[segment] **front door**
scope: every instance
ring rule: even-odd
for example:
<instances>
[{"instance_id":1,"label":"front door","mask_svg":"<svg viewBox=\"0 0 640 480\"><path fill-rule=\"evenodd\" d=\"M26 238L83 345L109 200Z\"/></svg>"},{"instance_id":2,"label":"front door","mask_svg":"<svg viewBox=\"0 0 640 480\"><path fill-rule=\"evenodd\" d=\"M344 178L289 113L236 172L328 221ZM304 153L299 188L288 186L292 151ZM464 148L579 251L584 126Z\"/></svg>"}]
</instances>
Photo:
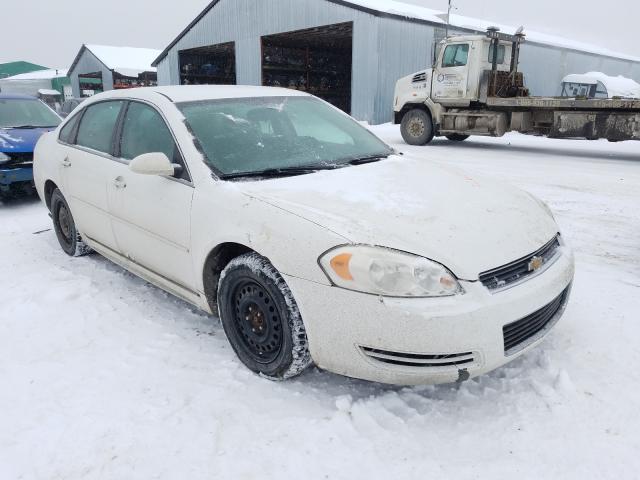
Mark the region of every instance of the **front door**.
<instances>
[{"instance_id":1,"label":"front door","mask_svg":"<svg viewBox=\"0 0 640 480\"><path fill-rule=\"evenodd\" d=\"M467 98L467 88L469 65L469 59L470 43L456 43L447 45L434 72L433 85L433 97L437 102L445 104L449 103L454 104L464 102Z\"/></svg>"},{"instance_id":2,"label":"front door","mask_svg":"<svg viewBox=\"0 0 640 480\"><path fill-rule=\"evenodd\" d=\"M137 156L145 153L164 152L174 163L184 165L181 155L173 136L164 119L153 106L139 102L130 102L123 117L122 132L117 148L120 161L108 180L109 204L114 230L121 253L132 261L173 282L192 290L194 285L194 272L191 257L191 206L194 190L185 167L173 177L136 174L129 169L128 162Z\"/></svg>"},{"instance_id":3,"label":"front door","mask_svg":"<svg viewBox=\"0 0 640 480\"><path fill-rule=\"evenodd\" d=\"M108 202L107 179L112 176L113 168L117 164L112 157L114 133L120 111L124 104L124 101L107 101L88 106L80 119L80 123L76 130L73 120L61 132L61 140L64 144L65 154L62 159L61 166L64 193L81 234L116 251L117 246L108 211Z\"/></svg>"}]
</instances>

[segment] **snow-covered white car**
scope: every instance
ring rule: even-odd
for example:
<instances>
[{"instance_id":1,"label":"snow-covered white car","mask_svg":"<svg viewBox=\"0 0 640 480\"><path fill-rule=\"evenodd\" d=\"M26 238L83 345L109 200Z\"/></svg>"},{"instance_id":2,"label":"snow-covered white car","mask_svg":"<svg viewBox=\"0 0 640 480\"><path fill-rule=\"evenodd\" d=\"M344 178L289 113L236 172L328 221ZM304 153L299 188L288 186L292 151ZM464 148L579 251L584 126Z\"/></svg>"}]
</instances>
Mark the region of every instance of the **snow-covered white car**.
<instances>
[{"instance_id":1,"label":"snow-covered white car","mask_svg":"<svg viewBox=\"0 0 640 480\"><path fill-rule=\"evenodd\" d=\"M43 136L35 151L35 178L39 194L49 208L60 245L69 256L93 250L165 290L210 313L218 312L228 339L241 361L253 371L277 380L294 376L313 363L326 370L353 377L401 385L460 381L494 369L536 345L559 319L566 305L574 272L573 254L564 243L549 208L526 192L397 153L349 116L309 94L276 88L220 86L178 86L138 89L104 93L87 100L55 131Z\"/></svg>"}]
</instances>

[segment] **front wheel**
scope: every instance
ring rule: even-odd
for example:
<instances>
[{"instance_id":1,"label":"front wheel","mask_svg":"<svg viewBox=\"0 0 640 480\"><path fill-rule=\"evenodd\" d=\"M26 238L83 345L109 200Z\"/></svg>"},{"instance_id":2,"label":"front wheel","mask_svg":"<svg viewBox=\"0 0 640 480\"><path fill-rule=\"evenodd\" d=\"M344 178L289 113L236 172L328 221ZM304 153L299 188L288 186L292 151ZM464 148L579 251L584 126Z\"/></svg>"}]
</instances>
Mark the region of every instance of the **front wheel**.
<instances>
[{"instance_id":1,"label":"front wheel","mask_svg":"<svg viewBox=\"0 0 640 480\"><path fill-rule=\"evenodd\" d=\"M434 136L434 130L431 115L423 109L419 108L416 108L406 113L403 118L401 124L401 134L406 143L410 145L424 145L430 142Z\"/></svg>"},{"instance_id":2,"label":"front wheel","mask_svg":"<svg viewBox=\"0 0 640 480\"><path fill-rule=\"evenodd\" d=\"M59 189L55 189L52 195L50 204L51 206L51 214L53 221L54 229L60 245L64 252L71 256L81 256L91 252L91 249L83 242L81 237L76 228L75 222L68 205L64 197Z\"/></svg>"},{"instance_id":3,"label":"front wheel","mask_svg":"<svg viewBox=\"0 0 640 480\"><path fill-rule=\"evenodd\" d=\"M273 380L281 380L296 376L304 371L311 363L306 333L297 305L289 288L283 278L267 259L255 253L249 253L233 259L222 272L219 282L217 299L220 316L225 333L232 347L239 358L249 369Z\"/></svg>"}]
</instances>

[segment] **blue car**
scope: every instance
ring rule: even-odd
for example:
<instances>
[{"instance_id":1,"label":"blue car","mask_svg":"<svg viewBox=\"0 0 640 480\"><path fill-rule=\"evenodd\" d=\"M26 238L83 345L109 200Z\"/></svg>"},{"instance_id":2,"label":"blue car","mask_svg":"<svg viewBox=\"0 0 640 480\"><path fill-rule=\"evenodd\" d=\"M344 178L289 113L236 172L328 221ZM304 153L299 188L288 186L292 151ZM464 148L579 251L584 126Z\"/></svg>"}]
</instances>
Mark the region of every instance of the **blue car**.
<instances>
[{"instance_id":1,"label":"blue car","mask_svg":"<svg viewBox=\"0 0 640 480\"><path fill-rule=\"evenodd\" d=\"M53 110L35 97L15 94L0 94L0 196L4 197L19 193L33 192L33 153L37 142L41 135L56 128L62 120Z\"/></svg>"}]
</instances>

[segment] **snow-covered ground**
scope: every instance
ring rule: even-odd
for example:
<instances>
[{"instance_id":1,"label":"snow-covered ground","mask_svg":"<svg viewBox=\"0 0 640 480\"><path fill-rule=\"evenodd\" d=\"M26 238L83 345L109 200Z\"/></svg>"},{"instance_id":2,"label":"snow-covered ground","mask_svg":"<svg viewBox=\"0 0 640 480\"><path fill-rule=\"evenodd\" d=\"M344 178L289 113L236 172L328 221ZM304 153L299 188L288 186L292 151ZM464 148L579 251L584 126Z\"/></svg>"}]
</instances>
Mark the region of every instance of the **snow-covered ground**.
<instances>
[{"instance_id":1,"label":"snow-covered ground","mask_svg":"<svg viewBox=\"0 0 640 480\"><path fill-rule=\"evenodd\" d=\"M576 253L577 275L568 312L543 345L508 366L459 386L390 387L344 378L316 370L290 382L273 383L251 374L235 357L218 322L95 255L71 260L59 249L44 206L32 199L0 205L0 479L156 479L325 478L444 479L635 478L640 470L640 372L640 196L640 144L552 140L509 135L501 139L475 139L459 144L438 140L428 147L412 148L402 144L397 127L386 125L373 129L400 149L430 162L452 165L520 185L549 203Z\"/></svg>"}]
</instances>

